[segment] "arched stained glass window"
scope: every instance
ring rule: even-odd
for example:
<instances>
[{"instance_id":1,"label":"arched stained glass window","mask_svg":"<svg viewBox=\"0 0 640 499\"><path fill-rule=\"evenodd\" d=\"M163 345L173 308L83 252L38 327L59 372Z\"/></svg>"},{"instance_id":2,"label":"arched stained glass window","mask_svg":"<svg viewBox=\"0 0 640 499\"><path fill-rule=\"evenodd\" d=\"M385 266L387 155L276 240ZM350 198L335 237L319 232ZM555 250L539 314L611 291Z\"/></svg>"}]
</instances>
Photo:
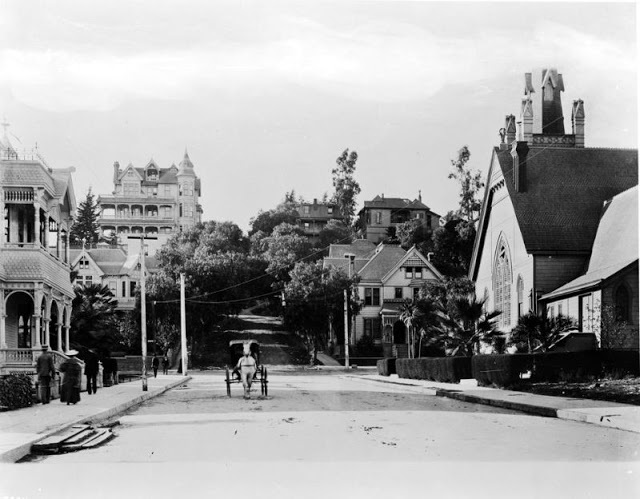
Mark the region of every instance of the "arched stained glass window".
<instances>
[{"instance_id":1,"label":"arched stained glass window","mask_svg":"<svg viewBox=\"0 0 640 499\"><path fill-rule=\"evenodd\" d=\"M495 309L503 312L499 317L499 326L503 328L511 326L511 286L512 280L511 265L508 247L505 240L501 238L498 244L494 265L493 280Z\"/></svg>"}]
</instances>

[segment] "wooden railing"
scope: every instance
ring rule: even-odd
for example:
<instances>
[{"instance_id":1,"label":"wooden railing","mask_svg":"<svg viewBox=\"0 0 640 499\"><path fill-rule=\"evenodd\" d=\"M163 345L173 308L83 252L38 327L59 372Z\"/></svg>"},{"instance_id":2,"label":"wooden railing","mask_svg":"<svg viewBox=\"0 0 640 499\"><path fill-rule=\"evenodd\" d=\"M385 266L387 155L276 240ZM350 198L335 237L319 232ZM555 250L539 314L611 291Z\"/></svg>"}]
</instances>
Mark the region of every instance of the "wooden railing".
<instances>
[{"instance_id":1,"label":"wooden railing","mask_svg":"<svg viewBox=\"0 0 640 499\"><path fill-rule=\"evenodd\" d=\"M34 365L37 359L42 354L41 350L25 349L0 349L0 367L9 366L29 367ZM55 369L58 370L60 366L69 356L57 351L50 351L49 353L53 356Z\"/></svg>"}]
</instances>

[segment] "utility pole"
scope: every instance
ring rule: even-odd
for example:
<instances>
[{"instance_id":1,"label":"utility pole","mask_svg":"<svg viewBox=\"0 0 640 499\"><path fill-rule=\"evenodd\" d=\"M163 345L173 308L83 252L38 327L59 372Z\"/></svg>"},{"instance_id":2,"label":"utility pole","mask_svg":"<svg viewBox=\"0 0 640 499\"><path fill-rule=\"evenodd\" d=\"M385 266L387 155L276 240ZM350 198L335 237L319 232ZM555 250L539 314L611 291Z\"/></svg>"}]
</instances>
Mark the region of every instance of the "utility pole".
<instances>
[{"instance_id":1,"label":"utility pole","mask_svg":"<svg viewBox=\"0 0 640 499\"><path fill-rule=\"evenodd\" d=\"M182 372L183 376L187 376L187 364L188 360L187 355L186 322L185 290L185 274L181 272L180 277L180 293L181 315L181 354Z\"/></svg>"},{"instance_id":2,"label":"utility pole","mask_svg":"<svg viewBox=\"0 0 640 499\"><path fill-rule=\"evenodd\" d=\"M141 290L141 326L142 348L142 387L143 391L148 391L147 374L146 366L147 348L146 312L146 293L145 256L144 233L143 231L140 238L141 240L141 252L140 256L141 274L140 280Z\"/></svg>"},{"instance_id":3,"label":"utility pole","mask_svg":"<svg viewBox=\"0 0 640 499\"><path fill-rule=\"evenodd\" d=\"M158 330L156 315L156 300L152 301L152 319L154 336L154 356L158 355L157 354L157 328Z\"/></svg>"},{"instance_id":4,"label":"utility pole","mask_svg":"<svg viewBox=\"0 0 640 499\"><path fill-rule=\"evenodd\" d=\"M148 391L146 363L147 351L147 339L146 316L146 276L145 255L146 251L144 242L145 238L144 229L140 236L129 236L130 239L141 239L140 268L140 277L141 299L141 322L142 374L142 391ZM146 238L149 239L158 239L154 235Z\"/></svg>"}]
</instances>

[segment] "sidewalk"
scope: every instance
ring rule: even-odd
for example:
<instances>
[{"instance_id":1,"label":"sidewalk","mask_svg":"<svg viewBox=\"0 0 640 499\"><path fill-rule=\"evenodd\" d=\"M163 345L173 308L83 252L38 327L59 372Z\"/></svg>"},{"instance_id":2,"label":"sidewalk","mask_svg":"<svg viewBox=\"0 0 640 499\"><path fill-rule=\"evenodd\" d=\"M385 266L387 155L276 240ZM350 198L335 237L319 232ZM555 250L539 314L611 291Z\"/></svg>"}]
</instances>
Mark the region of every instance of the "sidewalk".
<instances>
[{"instance_id":1,"label":"sidewalk","mask_svg":"<svg viewBox=\"0 0 640 499\"><path fill-rule=\"evenodd\" d=\"M589 423L611 428L640 433L640 406L593 400L546 396L528 393L490 388L477 386L473 383L452 384L400 378L396 374L388 377L375 374L361 375L357 376L346 374L350 378L401 385L422 387L426 390L434 391L435 395L473 403L484 404L528 413L536 415Z\"/></svg>"},{"instance_id":2,"label":"sidewalk","mask_svg":"<svg viewBox=\"0 0 640 499\"><path fill-rule=\"evenodd\" d=\"M148 391L142 391L142 381L138 380L98 389L97 394L89 395L85 392L81 392L81 401L75 405L62 404L59 399L52 400L48 405L37 404L31 407L0 413L0 462L15 462L30 453L31 445L53 434L77 424L86 423L94 424L108 419L128 409L190 380L190 376L170 374L148 379Z\"/></svg>"}]
</instances>

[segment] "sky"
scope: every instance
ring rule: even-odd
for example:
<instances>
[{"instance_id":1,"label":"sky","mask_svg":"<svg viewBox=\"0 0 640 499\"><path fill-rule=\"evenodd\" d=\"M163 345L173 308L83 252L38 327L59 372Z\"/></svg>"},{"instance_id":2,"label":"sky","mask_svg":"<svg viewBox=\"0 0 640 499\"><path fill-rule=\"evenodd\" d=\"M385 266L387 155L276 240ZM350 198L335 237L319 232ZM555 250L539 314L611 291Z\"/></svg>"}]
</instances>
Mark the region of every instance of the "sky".
<instances>
[{"instance_id":1,"label":"sky","mask_svg":"<svg viewBox=\"0 0 640 499\"><path fill-rule=\"evenodd\" d=\"M458 185L447 177L458 150L466 144L471 152L470 167L486 172L506 114L518 115L524 87L524 73L543 67L554 67L563 74L565 130L571 132L571 101L580 98L586 103L586 146L638 148L637 16L635 3L356 1L146 1L0 1L0 117L10 124L8 135L16 149L29 151L35 146L53 168L76 167L73 179L78 204L90 188L96 194L111 194L113 161L143 168L152 157L161 168L180 163L186 149L202 182L203 220L233 221L246 231L257 212L274 208L290 190L310 201L332 191L331 171L339 154L346 148L359 153L355 176L361 187L358 206L378 195L416 199L420 191L424 203L441 216L458 206Z\"/></svg>"}]
</instances>

